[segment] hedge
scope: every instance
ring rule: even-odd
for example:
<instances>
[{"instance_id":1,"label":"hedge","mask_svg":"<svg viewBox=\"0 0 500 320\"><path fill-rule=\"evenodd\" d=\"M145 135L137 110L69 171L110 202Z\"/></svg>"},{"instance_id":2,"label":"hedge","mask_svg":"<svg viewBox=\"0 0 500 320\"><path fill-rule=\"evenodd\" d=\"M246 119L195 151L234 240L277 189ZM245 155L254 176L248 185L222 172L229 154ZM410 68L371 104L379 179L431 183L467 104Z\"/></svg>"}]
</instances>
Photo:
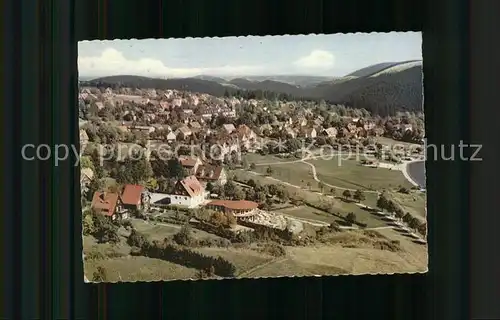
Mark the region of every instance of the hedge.
<instances>
[{"instance_id":1,"label":"hedge","mask_svg":"<svg viewBox=\"0 0 500 320\"><path fill-rule=\"evenodd\" d=\"M253 238L260 240L272 240L280 242L286 241L287 243L292 240L293 236L288 230L283 230L277 229L272 227L241 220L238 224L254 229Z\"/></svg>"},{"instance_id":2,"label":"hedge","mask_svg":"<svg viewBox=\"0 0 500 320\"><path fill-rule=\"evenodd\" d=\"M140 250L140 254L151 258L157 258L166 260L189 267L204 270L209 270L213 267L215 274L224 277L234 277L236 273L236 266L232 263L219 256L219 257L208 256L190 249L178 247L177 245L166 243L162 244L154 240L153 243L145 243Z\"/></svg>"}]
</instances>

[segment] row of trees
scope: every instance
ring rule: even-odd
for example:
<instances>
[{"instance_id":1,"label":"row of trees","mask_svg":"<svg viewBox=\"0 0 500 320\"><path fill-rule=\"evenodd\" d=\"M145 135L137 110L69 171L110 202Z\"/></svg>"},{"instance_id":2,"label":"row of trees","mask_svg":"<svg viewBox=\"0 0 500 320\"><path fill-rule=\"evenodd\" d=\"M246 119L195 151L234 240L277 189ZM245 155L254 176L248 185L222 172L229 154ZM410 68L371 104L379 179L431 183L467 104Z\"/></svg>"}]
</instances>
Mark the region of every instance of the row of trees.
<instances>
[{"instance_id":1,"label":"row of trees","mask_svg":"<svg viewBox=\"0 0 500 320\"><path fill-rule=\"evenodd\" d=\"M281 202L287 202L290 196L288 191L284 186L277 184L261 184L250 178L246 183L251 188L244 188L236 184L234 181L230 180L223 186L218 185L214 185L210 183L207 184L207 190L218 195L220 199L243 200L248 200L260 203L266 203L270 204L269 200L274 197L278 199Z\"/></svg>"},{"instance_id":2,"label":"row of trees","mask_svg":"<svg viewBox=\"0 0 500 320\"><path fill-rule=\"evenodd\" d=\"M418 218L414 217L408 212L404 212L403 208L386 194L382 193L379 197L377 201L377 207L381 209L395 214L396 218L400 219L408 225L412 229L416 230L420 233L425 236L427 235L427 226L425 222L421 222Z\"/></svg>"}]
</instances>

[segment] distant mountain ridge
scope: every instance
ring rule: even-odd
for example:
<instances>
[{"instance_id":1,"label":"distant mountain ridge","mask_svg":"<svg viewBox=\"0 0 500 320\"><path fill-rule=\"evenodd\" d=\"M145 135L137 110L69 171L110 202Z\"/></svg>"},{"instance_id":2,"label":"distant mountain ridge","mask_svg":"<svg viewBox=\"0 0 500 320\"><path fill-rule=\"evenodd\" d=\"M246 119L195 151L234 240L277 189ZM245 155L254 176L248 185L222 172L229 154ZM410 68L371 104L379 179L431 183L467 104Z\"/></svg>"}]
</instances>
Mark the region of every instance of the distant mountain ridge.
<instances>
[{"instance_id":1,"label":"distant mountain ridge","mask_svg":"<svg viewBox=\"0 0 500 320\"><path fill-rule=\"evenodd\" d=\"M84 82L89 85L105 84L110 85L118 84L125 86L144 88L173 89L205 93L221 97L226 92L233 93L239 90L255 90L270 91L287 94L299 98L324 99L333 103L346 104L356 108L364 108L378 114L392 114L398 111L423 111L423 92L422 61L412 60L410 61L381 63L363 68L351 73L344 77L335 78L330 77L296 76L257 76L226 79L221 77L207 76L202 75L190 78L182 78L160 79L127 75L104 77Z\"/></svg>"},{"instance_id":2,"label":"distant mountain ridge","mask_svg":"<svg viewBox=\"0 0 500 320\"><path fill-rule=\"evenodd\" d=\"M333 79L335 77L319 76L297 75L273 75L253 76L231 77L219 77L207 75L199 75L192 78L214 81L223 84L234 83L238 82L257 83L261 82L268 81L283 83L295 86L305 87L315 85L320 83L326 81Z\"/></svg>"},{"instance_id":3,"label":"distant mountain ridge","mask_svg":"<svg viewBox=\"0 0 500 320\"><path fill-rule=\"evenodd\" d=\"M420 60L408 60L410 61L396 62L389 62L381 63L369 66L355 71L345 76L348 77L367 77L383 71L386 69L399 65L415 62L417 62Z\"/></svg>"}]
</instances>

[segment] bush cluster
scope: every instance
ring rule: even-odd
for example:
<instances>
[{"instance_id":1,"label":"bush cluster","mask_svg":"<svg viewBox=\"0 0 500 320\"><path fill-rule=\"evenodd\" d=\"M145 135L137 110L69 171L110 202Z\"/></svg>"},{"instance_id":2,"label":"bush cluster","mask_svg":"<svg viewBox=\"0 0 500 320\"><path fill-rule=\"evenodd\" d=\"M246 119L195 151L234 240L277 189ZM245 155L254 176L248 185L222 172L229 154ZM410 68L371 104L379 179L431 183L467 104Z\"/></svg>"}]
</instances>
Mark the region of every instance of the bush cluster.
<instances>
[{"instance_id":1,"label":"bush cluster","mask_svg":"<svg viewBox=\"0 0 500 320\"><path fill-rule=\"evenodd\" d=\"M286 250L282 245L274 243L266 243L261 247L259 251L270 255L276 257L281 257L286 255Z\"/></svg>"},{"instance_id":2,"label":"bush cluster","mask_svg":"<svg viewBox=\"0 0 500 320\"><path fill-rule=\"evenodd\" d=\"M161 243L157 241L153 241L152 243L145 243L141 249L141 254L148 257L162 259L189 267L208 271L212 270L214 274L223 277L234 277L237 270L235 265L221 257L216 257L208 256L190 249L181 247L175 244L172 244L167 242Z\"/></svg>"}]
</instances>

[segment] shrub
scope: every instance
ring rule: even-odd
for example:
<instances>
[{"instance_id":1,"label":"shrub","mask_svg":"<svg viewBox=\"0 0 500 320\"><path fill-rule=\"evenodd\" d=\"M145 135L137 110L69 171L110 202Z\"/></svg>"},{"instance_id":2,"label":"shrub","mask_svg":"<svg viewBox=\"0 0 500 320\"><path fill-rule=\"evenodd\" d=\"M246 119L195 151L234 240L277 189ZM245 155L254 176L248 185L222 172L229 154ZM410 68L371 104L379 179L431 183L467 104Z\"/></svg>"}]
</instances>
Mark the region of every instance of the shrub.
<instances>
[{"instance_id":1,"label":"shrub","mask_svg":"<svg viewBox=\"0 0 500 320\"><path fill-rule=\"evenodd\" d=\"M138 247L140 248L144 246L148 241L145 235L136 231L137 230L133 229L132 230L127 240L127 244L132 247Z\"/></svg>"},{"instance_id":2,"label":"shrub","mask_svg":"<svg viewBox=\"0 0 500 320\"><path fill-rule=\"evenodd\" d=\"M101 260L105 258L105 256L102 252L96 251L92 251L90 252L85 254L85 259L88 260Z\"/></svg>"},{"instance_id":3,"label":"shrub","mask_svg":"<svg viewBox=\"0 0 500 320\"><path fill-rule=\"evenodd\" d=\"M227 248L232 245L230 240L223 238L212 239L208 238L209 239L204 239L198 242L198 245L204 247L218 247Z\"/></svg>"},{"instance_id":4,"label":"shrub","mask_svg":"<svg viewBox=\"0 0 500 320\"><path fill-rule=\"evenodd\" d=\"M243 231L239 233L236 236L235 242L244 243L249 243L253 241L254 237L253 232L251 231Z\"/></svg>"},{"instance_id":5,"label":"shrub","mask_svg":"<svg viewBox=\"0 0 500 320\"><path fill-rule=\"evenodd\" d=\"M194 240L192 236L192 232L191 227L189 224L185 224L180 230L177 234L174 235L173 239L176 243L180 245L189 246L193 244Z\"/></svg>"},{"instance_id":6,"label":"shrub","mask_svg":"<svg viewBox=\"0 0 500 320\"><path fill-rule=\"evenodd\" d=\"M107 280L107 273L104 267L98 266L96 271L93 274L92 281L95 282L106 282Z\"/></svg>"},{"instance_id":7,"label":"shrub","mask_svg":"<svg viewBox=\"0 0 500 320\"><path fill-rule=\"evenodd\" d=\"M339 224L335 222L331 222L328 228L333 231L339 231L341 230Z\"/></svg>"},{"instance_id":8,"label":"shrub","mask_svg":"<svg viewBox=\"0 0 500 320\"><path fill-rule=\"evenodd\" d=\"M377 241L373 244L374 248L382 250L387 250L392 252L396 252L400 250L400 245L399 241L394 241L380 240L382 241Z\"/></svg>"},{"instance_id":9,"label":"shrub","mask_svg":"<svg viewBox=\"0 0 500 320\"><path fill-rule=\"evenodd\" d=\"M126 220L124 222L123 220L122 226L126 228L127 229L133 229L134 227L132 223L130 222L132 221Z\"/></svg>"},{"instance_id":10,"label":"shrub","mask_svg":"<svg viewBox=\"0 0 500 320\"><path fill-rule=\"evenodd\" d=\"M399 192L405 194L409 194L410 192L410 190L408 188L404 187L400 187L398 191Z\"/></svg>"},{"instance_id":11,"label":"shrub","mask_svg":"<svg viewBox=\"0 0 500 320\"><path fill-rule=\"evenodd\" d=\"M351 213L348 213L345 219L346 219L346 221L352 224L356 222L357 217L356 216L353 212L349 212Z\"/></svg>"},{"instance_id":12,"label":"shrub","mask_svg":"<svg viewBox=\"0 0 500 320\"><path fill-rule=\"evenodd\" d=\"M265 253L271 255L275 257L279 257L287 255L286 254L286 250L282 245L274 243L267 243L262 246L259 251L263 253Z\"/></svg>"}]
</instances>

